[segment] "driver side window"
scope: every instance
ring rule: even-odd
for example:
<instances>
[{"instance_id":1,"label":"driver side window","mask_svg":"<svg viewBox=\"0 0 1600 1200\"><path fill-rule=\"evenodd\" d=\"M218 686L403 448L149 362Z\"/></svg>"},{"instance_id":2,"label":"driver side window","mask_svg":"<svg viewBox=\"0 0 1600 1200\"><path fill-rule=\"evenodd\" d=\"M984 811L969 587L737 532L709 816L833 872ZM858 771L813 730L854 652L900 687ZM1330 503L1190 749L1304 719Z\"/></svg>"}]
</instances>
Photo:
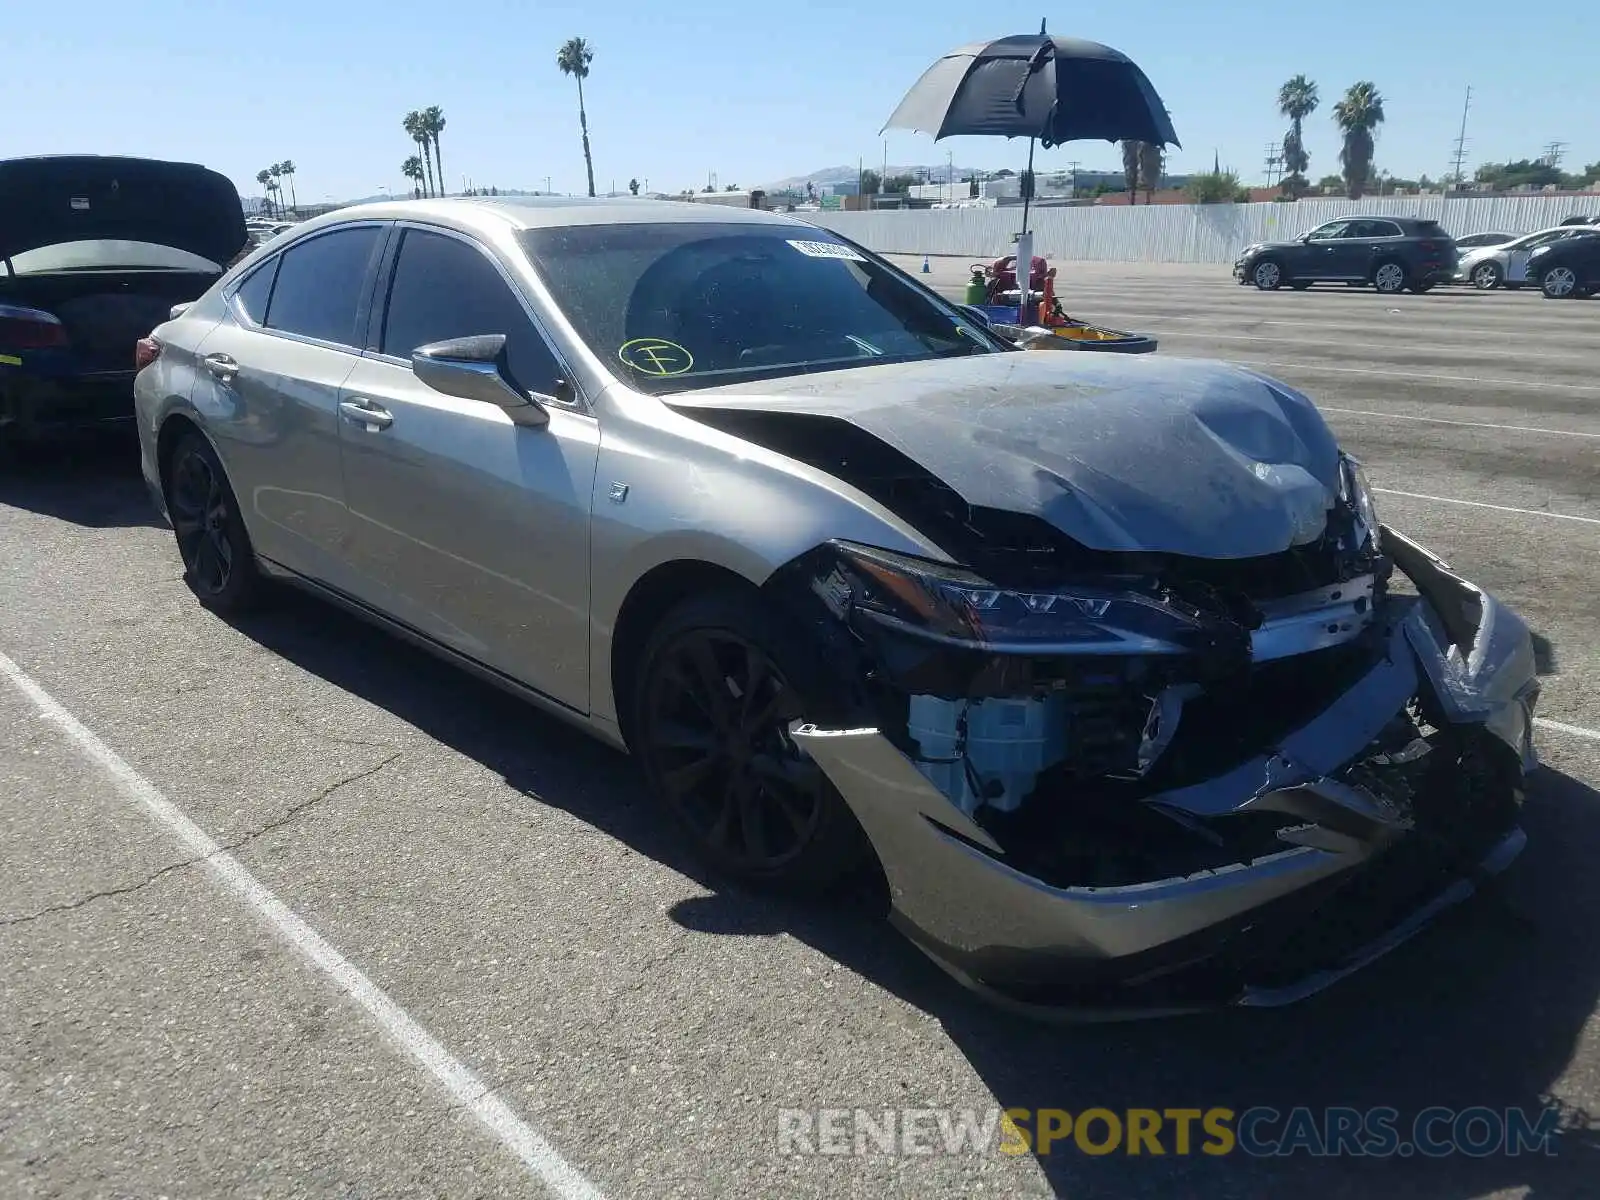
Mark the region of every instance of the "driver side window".
<instances>
[{"instance_id":1,"label":"driver side window","mask_svg":"<svg viewBox=\"0 0 1600 1200\"><path fill-rule=\"evenodd\" d=\"M1309 236L1310 240L1321 241L1336 239L1345 236L1351 222L1345 221L1336 221L1314 229Z\"/></svg>"},{"instance_id":2,"label":"driver side window","mask_svg":"<svg viewBox=\"0 0 1600 1200\"><path fill-rule=\"evenodd\" d=\"M561 372L557 361L508 284L485 253L456 237L410 228L404 232L390 287L379 347L381 353L408 360L415 348L442 340L486 334L507 335L507 361L512 380L520 390L555 395Z\"/></svg>"}]
</instances>

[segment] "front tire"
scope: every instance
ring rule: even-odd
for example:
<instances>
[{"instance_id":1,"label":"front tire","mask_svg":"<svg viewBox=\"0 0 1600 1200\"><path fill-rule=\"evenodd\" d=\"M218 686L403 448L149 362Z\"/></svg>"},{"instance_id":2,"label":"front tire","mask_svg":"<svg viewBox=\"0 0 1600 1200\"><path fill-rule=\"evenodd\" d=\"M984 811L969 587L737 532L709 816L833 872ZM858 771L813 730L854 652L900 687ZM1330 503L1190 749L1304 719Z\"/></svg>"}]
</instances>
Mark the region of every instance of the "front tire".
<instances>
[{"instance_id":1,"label":"front tire","mask_svg":"<svg viewBox=\"0 0 1600 1200\"><path fill-rule=\"evenodd\" d=\"M1277 290L1286 282L1284 270L1277 261L1269 258L1259 261L1251 271L1251 280L1258 289L1265 291Z\"/></svg>"},{"instance_id":2,"label":"front tire","mask_svg":"<svg viewBox=\"0 0 1600 1200\"><path fill-rule=\"evenodd\" d=\"M1372 277L1372 284L1380 294L1394 295L1404 291L1407 285L1407 275L1405 267L1396 260L1387 260L1375 266Z\"/></svg>"},{"instance_id":3,"label":"front tire","mask_svg":"<svg viewBox=\"0 0 1600 1200\"><path fill-rule=\"evenodd\" d=\"M819 895L863 864L871 848L847 805L821 770L789 737L789 724L815 708L815 700L829 685L825 657L785 620L753 596L727 590L688 599L670 611L653 632L644 652L628 742L651 786L702 859L717 872L764 890Z\"/></svg>"},{"instance_id":4,"label":"front tire","mask_svg":"<svg viewBox=\"0 0 1600 1200\"><path fill-rule=\"evenodd\" d=\"M240 613L258 604L267 586L260 575L252 545L240 514L240 509L219 457L208 441L195 431L182 436L169 458L163 480L164 493L184 568L184 579L203 607L220 614Z\"/></svg>"},{"instance_id":5,"label":"front tire","mask_svg":"<svg viewBox=\"0 0 1600 1200\"><path fill-rule=\"evenodd\" d=\"M1470 281L1477 290L1493 290L1500 287L1504 284L1504 271L1497 262L1486 262L1474 267L1470 275Z\"/></svg>"},{"instance_id":6,"label":"front tire","mask_svg":"<svg viewBox=\"0 0 1600 1200\"><path fill-rule=\"evenodd\" d=\"M1569 299L1579 297L1582 293L1575 271L1571 268L1563 265L1557 265L1546 270L1540 277L1539 284L1543 295L1548 299Z\"/></svg>"}]
</instances>

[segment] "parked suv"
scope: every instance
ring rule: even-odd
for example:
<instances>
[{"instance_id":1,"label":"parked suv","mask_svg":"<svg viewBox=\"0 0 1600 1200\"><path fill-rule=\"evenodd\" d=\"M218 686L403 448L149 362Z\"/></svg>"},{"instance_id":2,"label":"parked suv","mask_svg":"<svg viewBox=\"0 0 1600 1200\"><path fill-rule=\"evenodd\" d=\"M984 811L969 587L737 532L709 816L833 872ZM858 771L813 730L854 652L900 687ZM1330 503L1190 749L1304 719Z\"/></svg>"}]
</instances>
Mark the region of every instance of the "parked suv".
<instances>
[{"instance_id":1,"label":"parked suv","mask_svg":"<svg viewBox=\"0 0 1600 1200\"><path fill-rule=\"evenodd\" d=\"M1335 282L1355 286L1369 285L1386 294L1408 289L1420 293L1454 276L1458 254L1453 238L1435 221L1417 218L1353 216L1330 221L1291 241L1255 244L1244 249L1234 266L1234 277L1242 284L1252 284L1263 290L1275 290L1285 285L1300 290L1319 282Z\"/></svg>"}]
</instances>

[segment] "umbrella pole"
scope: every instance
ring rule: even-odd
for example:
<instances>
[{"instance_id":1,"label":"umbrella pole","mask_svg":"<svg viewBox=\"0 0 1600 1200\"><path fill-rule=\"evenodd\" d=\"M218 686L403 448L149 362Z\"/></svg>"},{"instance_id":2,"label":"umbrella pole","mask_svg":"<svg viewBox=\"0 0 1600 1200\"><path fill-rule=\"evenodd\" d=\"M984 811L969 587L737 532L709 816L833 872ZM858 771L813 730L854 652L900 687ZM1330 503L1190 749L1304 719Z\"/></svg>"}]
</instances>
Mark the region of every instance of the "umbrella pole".
<instances>
[{"instance_id":1,"label":"umbrella pole","mask_svg":"<svg viewBox=\"0 0 1600 1200\"><path fill-rule=\"evenodd\" d=\"M1028 221L1034 184L1033 170L1035 139L1030 136L1027 168L1023 180L1024 209L1022 229L1016 244L1016 273L1019 290L1019 324L1028 325L1032 301L1031 286L1032 240L1028 230Z\"/></svg>"}]
</instances>

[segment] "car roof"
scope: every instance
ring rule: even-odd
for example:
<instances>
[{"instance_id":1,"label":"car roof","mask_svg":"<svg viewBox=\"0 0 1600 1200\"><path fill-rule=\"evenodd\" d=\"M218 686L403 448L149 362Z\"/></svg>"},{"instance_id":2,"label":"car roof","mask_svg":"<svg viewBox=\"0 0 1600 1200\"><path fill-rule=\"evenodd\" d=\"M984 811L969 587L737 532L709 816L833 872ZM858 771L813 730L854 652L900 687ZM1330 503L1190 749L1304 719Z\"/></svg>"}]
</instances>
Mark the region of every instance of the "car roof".
<instances>
[{"instance_id":1,"label":"car roof","mask_svg":"<svg viewBox=\"0 0 1600 1200\"><path fill-rule=\"evenodd\" d=\"M602 224L682 223L733 223L801 228L814 228L786 214L719 204L670 201L642 198L533 197L501 197L381 200L342 208L302 224L308 230L355 220L432 220L469 229L508 225L518 230Z\"/></svg>"}]
</instances>

